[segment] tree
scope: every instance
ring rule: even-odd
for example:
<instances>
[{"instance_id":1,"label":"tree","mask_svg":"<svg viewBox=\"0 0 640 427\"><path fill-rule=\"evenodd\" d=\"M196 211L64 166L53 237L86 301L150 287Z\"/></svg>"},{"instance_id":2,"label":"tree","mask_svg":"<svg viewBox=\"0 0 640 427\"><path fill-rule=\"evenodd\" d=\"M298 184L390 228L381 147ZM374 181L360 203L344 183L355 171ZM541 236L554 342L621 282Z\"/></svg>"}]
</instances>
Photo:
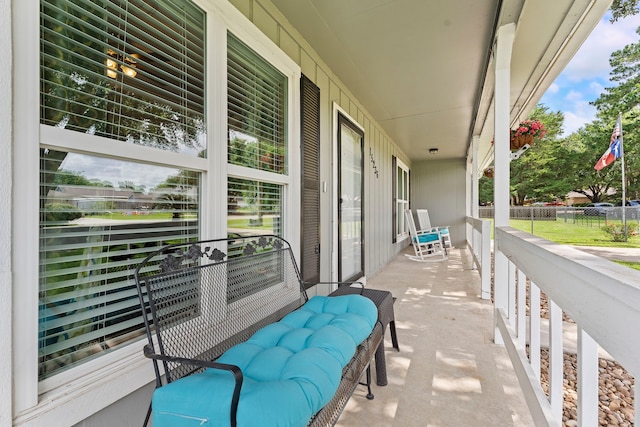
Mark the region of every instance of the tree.
<instances>
[{"instance_id":1,"label":"tree","mask_svg":"<svg viewBox=\"0 0 640 427\"><path fill-rule=\"evenodd\" d=\"M526 200L554 200L558 198L563 198L572 189L571 184L564 179L565 164L569 159L565 144L559 137L562 131L564 117L561 111L554 112L542 104L538 104L530 115L528 119L536 119L543 123L547 130L546 134L542 139L538 139L526 153L518 159L511 162L511 177L510 186L513 204L520 205Z\"/></svg>"},{"instance_id":2,"label":"tree","mask_svg":"<svg viewBox=\"0 0 640 427\"><path fill-rule=\"evenodd\" d=\"M605 127L605 133L602 137L599 156L604 151L619 114L622 113L623 119L623 141L626 167L625 172L627 183L627 193L636 198L640 192L640 135L638 128L640 96L640 42L630 44L619 50L612 53L610 58L611 70L610 79L617 86L607 87L601 95L592 104L599 110L597 115L599 125ZM616 164L609 166L601 171L608 175L615 174L608 169L620 170L620 165ZM621 190L621 177L613 177L618 179L611 184ZM636 32L640 34L640 27ZM635 5L637 9L637 1Z\"/></svg>"},{"instance_id":3,"label":"tree","mask_svg":"<svg viewBox=\"0 0 640 427\"><path fill-rule=\"evenodd\" d=\"M610 21L615 22L619 19L636 14L640 11L638 7L639 0L613 0L610 8L612 12L612 17Z\"/></svg>"},{"instance_id":4,"label":"tree","mask_svg":"<svg viewBox=\"0 0 640 427\"><path fill-rule=\"evenodd\" d=\"M71 171L67 170L61 169L54 174L53 179L53 184L58 185L90 186L94 185L80 172Z\"/></svg>"},{"instance_id":5,"label":"tree","mask_svg":"<svg viewBox=\"0 0 640 427\"><path fill-rule=\"evenodd\" d=\"M606 168L599 172L594 169L595 164L607 148L607 144L610 139L612 128L598 121L586 125L570 135L565 142L567 161L564 166L563 173L567 182L571 185L573 191L583 194L593 202L599 202L607 200L607 196L611 188L615 188L620 182L620 168L612 166Z\"/></svg>"},{"instance_id":6,"label":"tree","mask_svg":"<svg viewBox=\"0 0 640 427\"><path fill-rule=\"evenodd\" d=\"M483 176L479 178L478 185L479 203L482 205L486 205L494 202L494 182L493 178L489 178Z\"/></svg>"}]
</instances>

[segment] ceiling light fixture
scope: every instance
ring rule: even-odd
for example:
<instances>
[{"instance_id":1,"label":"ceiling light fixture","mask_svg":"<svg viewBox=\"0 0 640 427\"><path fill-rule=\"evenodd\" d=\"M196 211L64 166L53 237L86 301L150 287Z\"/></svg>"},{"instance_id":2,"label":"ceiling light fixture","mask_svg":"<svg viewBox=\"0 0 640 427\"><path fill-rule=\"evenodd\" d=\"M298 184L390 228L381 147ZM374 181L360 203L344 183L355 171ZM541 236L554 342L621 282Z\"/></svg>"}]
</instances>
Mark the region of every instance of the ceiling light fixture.
<instances>
[{"instance_id":1,"label":"ceiling light fixture","mask_svg":"<svg viewBox=\"0 0 640 427\"><path fill-rule=\"evenodd\" d=\"M429 151L429 153L433 155L438 153L439 149L437 148L430 148Z\"/></svg>"},{"instance_id":2,"label":"ceiling light fixture","mask_svg":"<svg viewBox=\"0 0 640 427\"><path fill-rule=\"evenodd\" d=\"M137 73L135 69L137 64L136 60L141 55L137 54L126 55L120 55L108 48L107 53L109 55L105 61L105 64L107 68L106 72L107 76L114 79L117 77L118 61L124 62L124 64L120 65L120 68L125 75L132 78L136 77Z\"/></svg>"}]
</instances>

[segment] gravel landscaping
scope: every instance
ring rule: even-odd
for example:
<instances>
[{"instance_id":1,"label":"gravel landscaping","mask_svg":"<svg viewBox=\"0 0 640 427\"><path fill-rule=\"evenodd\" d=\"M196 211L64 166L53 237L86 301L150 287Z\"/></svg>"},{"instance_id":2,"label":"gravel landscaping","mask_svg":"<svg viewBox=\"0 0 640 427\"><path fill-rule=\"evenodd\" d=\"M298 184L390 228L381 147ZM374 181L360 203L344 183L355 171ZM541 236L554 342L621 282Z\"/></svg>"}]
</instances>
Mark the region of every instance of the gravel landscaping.
<instances>
[{"instance_id":1,"label":"gravel landscaping","mask_svg":"<svg viewBox=\"0 0 640 427\"><path fill-rule=\"evenodd\" d=\"M634 378L620 365L616 361L599 358L599 426L618 426L627 427L634 426ZM578 426L577 405L577 355L569 353L564 353L563 382L563 426L571 427ZM541 385L547 396L549 392L548 371L549 367L548 356L548 349L541 349ZM547 296L541 291L540 298L540 318L549 319ZM574 321L563 311L563 321L568 322ZM529 290L527 290L527 312L530 308L528 299ZM493 296L493 273L492 271L491 290ZM527 279L527 288L529 283Z\"/></svg>"},{"instance_id":2,"label":"gravel landscaping","mask_svg":"<svg viewBox=\"0 0 640 427\"><path fill-rule=\"evenodd\" d=\"M621 366L616 361L599 358L599 426L621 426L628 427L634 425L634 378ZM563 408L563 426L571 427L578 426L577 418L577 358L576 354L564 353L564 362L563 395L564 399ZM549 366L547 349L541 349L541 384L544 391L548 394L549 385L548 380L548 370ZM546 295L541 292L541 318L548 318L548 307ZM574 322L570 317L563 313L563 321L568 322Z\"/></svg>"}]
</instances>

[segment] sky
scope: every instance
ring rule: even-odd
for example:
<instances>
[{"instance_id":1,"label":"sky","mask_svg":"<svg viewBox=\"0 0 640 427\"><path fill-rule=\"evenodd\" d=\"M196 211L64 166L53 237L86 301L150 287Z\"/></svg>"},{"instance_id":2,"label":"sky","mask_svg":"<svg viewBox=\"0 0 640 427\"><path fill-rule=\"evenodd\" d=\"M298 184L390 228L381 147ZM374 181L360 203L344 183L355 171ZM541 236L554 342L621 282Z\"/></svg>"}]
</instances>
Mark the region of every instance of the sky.
<instances>
[{"instance_id":1,"label":"sky","mask_svg":"<svg viewBox=\"0 0 640 427\"><path fill-rule=\"evenodd\" d=\"M606 87L614 86L609 79L611 69L609 62L611 53L629 44L638 42L640 38L635 31L640 25L640 15L632 16L613 23L609 22L611 14L607 13L593 31L564 70L547 90L540 101L552 111L560 111L564 113L564 136L568 135L594 119L597 109L588 103L596 100Z\"/></svg>"}]
</instances>

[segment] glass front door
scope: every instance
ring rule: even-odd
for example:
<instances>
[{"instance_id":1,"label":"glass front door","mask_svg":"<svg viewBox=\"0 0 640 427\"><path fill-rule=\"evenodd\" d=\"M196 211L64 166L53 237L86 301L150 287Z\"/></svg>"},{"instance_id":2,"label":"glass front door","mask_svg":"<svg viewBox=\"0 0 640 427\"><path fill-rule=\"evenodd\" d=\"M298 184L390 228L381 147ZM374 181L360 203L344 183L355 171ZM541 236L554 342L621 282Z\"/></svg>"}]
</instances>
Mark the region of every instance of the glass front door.
<instances>
[{"instance_id":1,"label":"glass front door","mask_svg":"<svg viewBox=\"0 0 640 427\"><path fill-rule=\"evenodd\" d=\"M349 281L358 279L364 275L363 216L362 208L363 194L363 144L364 134L362 130L340 113L338 116L338 139L339 161L338 207L339 259L338 271L339 281Z\"/></svg>"}]
</instances>

